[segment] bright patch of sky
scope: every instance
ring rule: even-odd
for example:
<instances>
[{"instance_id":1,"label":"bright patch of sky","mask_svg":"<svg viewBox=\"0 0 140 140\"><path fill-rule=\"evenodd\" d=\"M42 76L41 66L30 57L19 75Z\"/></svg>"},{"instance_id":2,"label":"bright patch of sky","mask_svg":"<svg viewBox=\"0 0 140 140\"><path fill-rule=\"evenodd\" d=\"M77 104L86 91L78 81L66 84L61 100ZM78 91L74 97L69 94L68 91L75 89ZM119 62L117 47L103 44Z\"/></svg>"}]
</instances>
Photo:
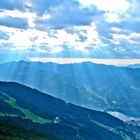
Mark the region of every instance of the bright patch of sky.
<instances>
[{"instance_id":1,"label":"bright patch of sky","mask_svg":"<svg viewBox=\"0 0 140 140\"><path fill-rule=\"evenodd\" d=\"M139 15L140 1L138 0L72 0L68 1L68 0L24 0L5 0L0 2L0 57L8 55L14 59L19 53L21 54L19 59L25 59L29 57L47 57L78 58L140 58L140 13Z\"/></svg>"},{"instance_id":2,"label":"bright patch of sky","mask_svg":"<svg viewBox=\"0 0 140 140\"><path fill-rule=\"evenodd\" d=\"M99 10L103 10L107 11L120 13L121 12L126 12L128 9L130 5L130 3L126 0L115 0L117 1L113 0L79 0L80 3L84 6L89 7L95 5Z\"/></svg>"},{"instance_id":3,"label":"bright patch of sky","mask_svg":"<svg viewBox=\"0 0 140 140\"><path fill-rule=\"evenodd\" d=\"M43 63L51 62L61 64L66 64L79 63L86 62L90 62L98 64L114 65L117 66L125 66L137 64L140 64L140 59L99 59L83 58L36 58L32 57L30 58L29 56L28 60L32 62L45 62Z\"/></svg>"}]
</instances>

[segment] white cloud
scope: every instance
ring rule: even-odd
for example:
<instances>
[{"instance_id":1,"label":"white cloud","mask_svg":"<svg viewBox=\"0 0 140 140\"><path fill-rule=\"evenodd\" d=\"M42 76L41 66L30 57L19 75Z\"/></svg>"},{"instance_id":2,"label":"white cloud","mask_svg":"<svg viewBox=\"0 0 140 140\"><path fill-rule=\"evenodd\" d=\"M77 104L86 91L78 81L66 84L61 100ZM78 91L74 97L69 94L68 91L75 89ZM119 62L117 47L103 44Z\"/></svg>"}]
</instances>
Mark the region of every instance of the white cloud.
<instances>
[{"instance_id":1,"label":"white cloud","mask_svg":"<svg viewBox=\"0 0 140 140\"><path fill-rule=\"evenodd\" d=\"M38 16L34 13L30 12L23 12L16 10L10 11L12 10L5 10L1 12L0 13L0 17L4 17L8 16L12 17L16 18L14 17L23 18L27 18L28 20L29 27L35 27L34 19Z\"/></svg>"},{"instance_id":2,"label":"white cloud","mask_svg":"<svg viewBox=\"0 0 140 140\"><path fill-rule=\"evenodd\" d=\"M42 0L42 5L35 5L34 6L35 2L29 3L29 0L25 0L26 4L28 8L20 11L20 9L16 10L13 7L13 10L1 10L0 15L2 18L6 17L21 18L25 18L27 24L25 28L17 28L17 26L8 26L12 23L14 24L11 19L6 27L6 24L1 24L0 29L0 43L1 49L5 48L9 51L35 51L39 53L46 53L55 54L60 52L64 53L68 51L74 52L76 55L80 52L85 53L82 55L89 56L96 56L102 55L102 51L106 53L106 57L111 57L114 46L123 48L132 53L131 46L134 50L135 45L137 47L139 43L140 37L139 31L138 24L139 26L140 17L137 15L136 17L132 17L131 11L132 5L130 5L129 0L78 0L81 4L79 7L79 3L75 3L74 1L63 2L59 5L54 4L52 3L57 2L52 0L51 2L48 1L51 6L52 7L46 10L48 6L43 4L46 0ZM119 53L115 53L117 57L123 57ZM117 48L119 49L115 49L116 52L122 51L122 49ZM19 26L23 23L17 21ZM131 2L135 8L136 4L134 5L132 1ZM126 46L130 46L127 50ZM39 16L39 13L42 14L42 16ZM8 38L6 35L9 35L9 40ZM135 15L135 9L133 14ZM69 6L69 9L66 8ZM43 12L41 12L43 8ZM5 38L2 36L6 36ZM95 50L97 51L90 51Z\"/></svg>"},{"instance_id":3,"label":"white cloud","mask_svg":"<svg viewBox=\"0 0 140 140\"><path fill-rule=\"evenodd\" d=\"M130 38L140 38L140 33L130 33L129 37L130 35Z\"/></svg>"},{"instance_id":4,"label":"white cloud","mask_svg":"<svg viewBox=\"0 0 140 140\"><path fill-rule=\"evenodd\" d=\"M105 16L105 20L108 22L119 22L121 18L119 14L118 16L118 14L109 12L110 13L107 13L103 16Z\"/></svg>"},{"instance_id":5,"label":"white cloud","mask_svg":"<svg viewBox=\"0 0 140 140\"><path fill-rule=\"evenodd\" d=\"M86 32L87 40L84 42L77 42L76 44L77 46L76 50L80 50L86 52L84 53L88 53L86 49L86 47L89 47L96 48L100 47L101 43L99 35L96 30L96 26L93 22L92 25L93 26L88 26L76 27L76 29L80 30L78 31L85 30Z\"/></svg>"},{"instance_id":6,"label":"white cloud","mask_svg":"<svg viewBox=\"0 0 140 140\"><path fill-rule=\"evenodd\" d=\"M1 45L2 43L13 44L11 45L15 46L8 49L12 51L16 51L18 50L22 51L26 50L27 51L32 49L30 48L32 48L40 53L50 52L51 53L57 53L63 50L63 46L67 45L70 48L72 48L76 50L82 51L86 53L86 47L88 47L92 45L92 47L96 47L99 46L100 42L99 36L96 30L95 24L92 24L92 26L81 26L83 27L75 26L74 29L76 32L73 33L73 34L66 31L62 29L60 30L55 31L55 37L53 36L49 36L49 33L45 31L41 31L36 29L32 29L24 30L11 28L5 27L0 27L0 30L7 31L9 35L9 39L7 40L2 40L0 41ZM77 31L84 36L88 38L83 42L84 41L80 41L79 35L77 32ZM86 32L81 32L81 30L83 30Z\"/></svg>"},{"instance_id":7,"label":"white cloud","mask_svg":"<svg viewBox=\"0 0 140 140\"><path fill-rule=\"evenodd\" d=\"M120 32L121 30L121 28L113 27L112 26L111 30L116 32Z\"/></svg>"},{"instance_id":8,"label":"white cloud","mask_svg":"<svg viewBox=\"0 0 140 140\"><path fill-rule=\"evenodd\" d=\"M77 0L84 6L89 6L94 5L100 10L110 11L120 13L120 12L124 12L128 10L129 6L130 6L128 1L126 0Z\"/></svg>"},{"instance_id":9,"label":"white cloud","mask_svg":"<svg viewBox=\"0 0 140 140\"><path fill-rule=\"evenodd\" d=\"M111 40L112 43L118 45L122 44L120 43L122 39L124 42L124 39L127 45L128 43L131 44L130 46L132 46L132 43L134 45L135 44L139 44L140 34L140 33L136 33L124 34L119 34L119 32L117 33L112 35L113 39L114 40ZM120 29L116 28L113 30L117 30L120 31L118 30ZM119 50L119 45L118 48L117 50ZM134 48L135 46L132 47Z\"/></svg>"},{"instance_id":10,"label":"white cloud","mask_svg":"<svg viewBox=\"0 0 140 140\"><path fill-rule=\"evenodd\" d=\"M135 38L140 38L140 33L131 33L128 35L124 34L120 34L116 33L118 34L113 34L113 38L116 39L125 39L129 40Z\"/></svg>"}]
</instances>

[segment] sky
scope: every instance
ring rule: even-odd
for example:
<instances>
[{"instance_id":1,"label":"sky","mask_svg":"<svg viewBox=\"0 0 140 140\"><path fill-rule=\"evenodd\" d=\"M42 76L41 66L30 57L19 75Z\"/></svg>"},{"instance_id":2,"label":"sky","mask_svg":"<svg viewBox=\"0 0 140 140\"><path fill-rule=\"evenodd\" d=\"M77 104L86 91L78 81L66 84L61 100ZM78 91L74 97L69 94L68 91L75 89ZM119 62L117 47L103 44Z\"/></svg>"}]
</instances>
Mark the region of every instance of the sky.
<instances>
[{"instance_id":1,"label":"sky","mask_svg":"<svg viewBox=\"0 0 140 140\"><path fill-rule=\"evenodd\" d=\"M99 58L101 59L97 58L99 59L93 58L94 59L90 58L35 58L31 57L30 59L29 57L29 61L34 62L41 62L45 63L50 62L61 64L70 64L77 63L90 62L98 64L112 65L119 66L126 66L131 65L140 64L140 59L105 59Z\"/></svg>"},{"instance_id":2,"label":"sky","mask_svg":"<svg viewBox=\"0 0 140 140\"><path fill-rule=\"evenodd\" d=\"M140 11L139 13L140 5L140 0L1 0L0 3L0 61L2 62L8 60L18 60L32 58L87 58L110 59L140 59Z\"/></svg>"}]
</instances>

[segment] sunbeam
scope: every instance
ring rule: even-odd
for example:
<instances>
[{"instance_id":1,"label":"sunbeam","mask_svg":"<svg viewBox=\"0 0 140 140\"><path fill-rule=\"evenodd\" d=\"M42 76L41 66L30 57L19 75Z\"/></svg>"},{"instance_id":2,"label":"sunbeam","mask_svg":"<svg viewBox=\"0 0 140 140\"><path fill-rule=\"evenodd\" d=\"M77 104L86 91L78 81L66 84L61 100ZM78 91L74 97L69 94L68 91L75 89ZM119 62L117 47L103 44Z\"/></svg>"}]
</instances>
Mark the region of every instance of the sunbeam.
<instances>
[{"instance_id":1,"label":"sunbeam","mask_svg":"<svg viewBox=\"0 0 140 140\"><path fill-rule=\"evenodd\" d=\"M140 48L140 13L139 15L140 4L139 0L82 0L17 0L4 0L0 2L0 140L21 140L25 139L30 140L140 140Z\"/></svg>"}]
</instances>

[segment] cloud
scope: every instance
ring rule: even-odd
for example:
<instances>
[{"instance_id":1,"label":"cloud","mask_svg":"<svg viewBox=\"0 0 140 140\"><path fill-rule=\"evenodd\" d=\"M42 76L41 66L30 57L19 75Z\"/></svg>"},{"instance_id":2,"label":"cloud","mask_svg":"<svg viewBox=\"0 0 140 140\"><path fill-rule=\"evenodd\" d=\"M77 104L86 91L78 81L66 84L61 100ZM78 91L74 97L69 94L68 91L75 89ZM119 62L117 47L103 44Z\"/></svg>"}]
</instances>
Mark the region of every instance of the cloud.
<instances>
[{"instance_id":1,"label":"cloud","mask_svg":"<svg viewBox=\"0 0 140 140\"><path fill-rule=\"evenodd\" d=\"M90 26L93 21L99 16L102 15L103 12L96 9L96 7L92 7L92 9L88 8L80 7L82 6L78 3L73 1L66 1L62 4L60 5L49 9L49 11L47 13L46 18L42 18L36 19L35 23L39 29L44 29L42 30L49 28L59 29L66 28L74 26L84 26L88 25Z\"/></svg>"},{"instance_id":2,"label":"cloud","mask_svg":"<svg viewBox=\"0 0 140 140\"><path fill-rule=\"evenodd\" d=\"M8 17L0 17L0 25L3 26L11 27L23 29L27 29L28 27L28 22L26 18L11 17L7 16Z\"/></svg>"},{"instance_id":3,"label":"cloud","mask_svg":"<svg viewBox=\"0 0 140 140\"><path fill-rule=\"evenodd\" d=\"M109 11L113 12L117 12L118 13L127 11L130 5L130 3L126 0L115 0L117 1L111 0L105 0L107 1L99 0L78 0L83 6L87 7L95 5L99 10Z\"/></svg>"},{"instance_id":4,"label":"cloud","mask_svg":"<svg viewBox=\"0 0 140 140\"><path fill-rule=\"evenodd\" d=\"M132 18L137 17L139 17L140 16L139 13L140 5L140 1L138 0L129 0L130 4L129 10L128 11L130 16L131 14Z\"/></svg>"},{"instance_id":5,"label":"cloud","mask_svg":"<svg viewBox=\"0 0 140 140\"><path fill-rule=\"evenodd\" d=\"M7 32L1 31L0 32L0 40L8 40L9 38L9 36Z\"/></svg>"},{"instance_id":6,"label":"cloud","mask_svg":"<svg viewBox=\"0 0 140 140\"><path fill-rule=\"evenodd\" d=\"M130 32L138 32L139 34L140 30L140 27L139 29L140 25L140 19L136 20L132 20L132 17L131 19L127 19L116 24L116 27L123 28L121 29L128 30Z\"/></svg>"},{"instance_id":7,"label":"cloud","mask_svg":"<svg viewBox=\"0 0 140 140\"><path fill-rule=\"evenodd\" d=\"M22 1L24 0L15 0L17 1L13 0L3 0L1 1L0 2L0 9L4 9L11 10L18 9L23 11L24 9L25 11L26 4Z\"/></svg>"},{"instance_id":8,"label":"cloud","mask_svg":"<svg viewBox=\"0 0 140 140\"><path fill-rule=\"evenodd\" d=\"M64 2L68 0L28 0L28 4L31 6L29 6L31 11L33 11L39 15L41 16L42 15L49 11L49 10L54 8L55 7L60 7L58 6L63 5ZM73 1L75 0L70 0Z\"/></svg>"},{"instance_id":9,"label":"cloud","mask_svg":"<svg viewBox=\"0 0 140 140\"><path fill-rule=\"evenodd\" d=\"M12 52L12 54L19 52L29 55L29 54L33 56L36 55L54 57L86 57L109 58L128 58L126 57L135 58L140 58L140 46L139 48L140 40L140 17L139 12L140 4L139 0L105 0L107 1L99 0L23 0L17 0L19 1L11 0L4 0L0 2L0 52Z\"/></svg>"}]
</instances>

